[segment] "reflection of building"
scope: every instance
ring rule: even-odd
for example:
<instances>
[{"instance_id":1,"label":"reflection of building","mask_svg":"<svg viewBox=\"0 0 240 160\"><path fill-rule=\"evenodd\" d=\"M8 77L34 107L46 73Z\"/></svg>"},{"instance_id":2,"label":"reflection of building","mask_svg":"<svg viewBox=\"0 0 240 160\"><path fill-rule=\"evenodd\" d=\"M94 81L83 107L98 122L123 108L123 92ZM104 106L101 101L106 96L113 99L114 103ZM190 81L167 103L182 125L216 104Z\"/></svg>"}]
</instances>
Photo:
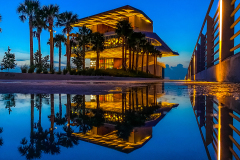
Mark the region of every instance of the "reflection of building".
<instances>
[{"instance_id":1,"label":"reflection of building","mask_svg":"<svg viewBox=\"0 0 240 160\"><path fill-rule=\"evenodd\" d=\"M151 139L152 135L152 129L172 108L177 106L177 104L170 103L164 102L157 102L157 98L161 97L163 94L163 90L162 86L148 86L146 87L129 89L127 92L93 96L85 96L86 101L84 110L91 116L91 111L97 108L102 108L104 115L104 123L102 126L94 127L85 134L83 133L73 133L73 135L84 141L90 142L96 144L118 150L122 152L128 153L134 150L143 146L147 142ZM124 130L129 131L129 135L127 139L119 137L117 133L116 126L123 124L123 125L132 120L131 118L126 120L129 114L134 117L136 112L136 118L142 119L140 118L138 113L144 114L144 120L143 124L141 124L142 120L139 122L141 126L124 126ZM72 112L77 113L75 107L78 105L73 103L72 105ZM150 88L154 89L149 91Z\"/></svg>"},{"instance_id":2,"label":"reflection of building","mask_svg":"<svg viewBox=\"0 0 240 160\"><path fill-rule=\"evenodd\" d=\"M179 54L172 51L167 45L157 34L153 32L153 21L142 11L127 5L122 7L98 14L81 19L77 23L72 26L76 27L80 27L84 25L89 28L94 32L99 32L104 34L105 40L105 49L100 55L100 68L121 68L122 62L122 50L121 46L122 42L122 39L117 37L115 33L116 25L118 21L123 19L128 20L131 24L135 32L141 32L145 34L148 41L156 47L163 55L163 57L176 56ZM87 45L86 50L87 50L85 59L90 59L90 67L96 67L96 52L92 51L92 47ZM143 66L145 72L146 68L146 55L142 56L141 52L139 55L138 65L139 69L142 65L142 58L144 61ZM165 68L165 64L158 62L157 65L157 75L162 77L162 68ZM154 57L150 56L149 61L149 71L153 74L153 58ZM127 64L128 66L129 54L127 50ZM134 56L134 60L136 63L136 56Z\"/></svg>"},{"instance_id":3,"label":"reflection of building","mask_svg":"<svg viewBox=\"0 0 240 160\"><path fill-rule=\"evenodd\" d=\"M239 124L240 120L239 115L239 109L238 109L240 102L235 100L232 98L226 97L216 98L212 96L202 96L204 95L197 96L194 94L190 99L192 103L197 122L203 142L207 153L208 159L215 159L215 158L214 155L217 156L219 160L232 159L239 159L240 153L240 147L239 143L240 139L240 131L236 128L239 128ZM213 155L210 150L215 150L215 154Z\"/></svg>"}]
</instances>

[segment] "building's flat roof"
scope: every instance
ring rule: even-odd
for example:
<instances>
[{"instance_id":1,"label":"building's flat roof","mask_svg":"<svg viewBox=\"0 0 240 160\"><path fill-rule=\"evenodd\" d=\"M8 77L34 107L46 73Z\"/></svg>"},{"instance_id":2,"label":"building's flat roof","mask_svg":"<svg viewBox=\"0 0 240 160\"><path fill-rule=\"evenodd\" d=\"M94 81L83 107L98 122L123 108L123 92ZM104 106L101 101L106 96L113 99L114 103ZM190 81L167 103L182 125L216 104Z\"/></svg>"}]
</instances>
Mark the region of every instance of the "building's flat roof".
<instances>
[{"instance_id":1,"label":"building's flat roof","mask_svg":"<svg viewBox=\"0 0 240 160\"><path fill-rule=\"evenodd\" d=\"M125 6L111 10L104 12L91 16L80 19L79 20L77 23L72 25L74 27L82 26L84 25L87 27L91 27L92 25L101 24L105 23L104 24L112 27L115 28L119 20L124 18L134 16L134 15L140 17L144 20L149 23L153 23L153 21L142 11L131 6L127 5Z\"/></svg>"}]
</instances>

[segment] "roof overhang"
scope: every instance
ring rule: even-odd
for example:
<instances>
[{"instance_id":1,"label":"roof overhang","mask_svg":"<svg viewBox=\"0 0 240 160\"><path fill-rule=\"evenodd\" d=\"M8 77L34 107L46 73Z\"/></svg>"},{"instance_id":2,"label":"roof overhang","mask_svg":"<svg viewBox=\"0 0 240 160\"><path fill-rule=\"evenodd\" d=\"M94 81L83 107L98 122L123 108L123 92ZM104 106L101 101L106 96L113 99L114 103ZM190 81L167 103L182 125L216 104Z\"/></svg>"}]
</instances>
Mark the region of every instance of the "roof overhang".
<instances>
[{"instance_id":1,"label":"roof overhang","mask_svg":"<svg viewBox=\"0 0 240 160\"><path fill-rule=\"evenodd\" d=\"M77 23L72 25L74 27L81 27L85 25L85 26L89 28L94 25L103 24L104 24L113 28L115 28L119 20L134 16L140 17L142 19L149 23L153 23L153 21L142 11L131 6L127 5L125 6L111 10L104 12L91 16L80 19L79 20Z\"/></svg>"}]
</instances>

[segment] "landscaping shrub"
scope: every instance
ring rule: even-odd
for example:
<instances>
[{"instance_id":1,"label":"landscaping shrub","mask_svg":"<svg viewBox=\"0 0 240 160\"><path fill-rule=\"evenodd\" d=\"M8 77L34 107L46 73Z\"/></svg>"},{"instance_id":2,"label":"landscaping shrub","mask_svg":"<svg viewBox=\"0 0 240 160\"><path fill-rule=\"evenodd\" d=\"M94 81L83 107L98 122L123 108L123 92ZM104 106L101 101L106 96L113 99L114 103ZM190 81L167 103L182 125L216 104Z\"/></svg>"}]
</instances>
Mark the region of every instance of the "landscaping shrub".
<instances>
[{"instance_id":1,"label":"landscaping shrub","mask_svg":"<svg viewBox=\"0 0 240 160\"><path fill-rule=\"evenodd\" d=\"M25 64L26 65L24 65L20 67L22 72L23 73L27 73L29 66Z\"/></svg>"},{"instance_id":2,"label":"landscaping shrub","mask_svg":"<svg viewBox=\"0 0 240 160\"><path fill-rule=\"evenodd\" d=\"M43 72L43 74L48 74L48 70L46 69L44 69Z\"/></svg>"},{"instance_id":3,"label":"landscaping shrub","mask_svg":"<svg viewBox=\"0 0 240 160\"><path fill-rule=\"evenodd\" d=\"M28 68L28 73L34 73L35 69L35 66L30 66L29 70Z\"/></svg>"},{"instance_id":4,"label":"landscaping shrub","mask_svg":"<svg viewBox=\"0 0 240 160\"><path fill-rule=\"evenodd\" d=\"M61 75L63 73L60 71L58 71L57 74Z\"/></svg>"},{"instance_id":5,"label":"landscaping shrub","mask_svg":"<svg viewBox=\"0 0 240 160\"><path fill-rule=\"evenodd\" d=\"M42 72L42 68L40 67L41 68L37 68L36 73L39 74Z\"/></svg>"},{"instance_id":6,"label":"landscaping shrub","mask_svg":"<svg viewBox=\"0 0 240 160\"><path fill-rule=\"evenodd\" d=\"M77 71L76 73L76 69L72 69L72 71L71 69L69 73L71 74L69 75L76 75Z\"/></svg>"},{"instance_id":7,"label":"landscaping shrub","mask_svg":"<svg viewBox=\"0 0 240 160\"><path fill-rule=\"evenodd\" d=\"M68 71L65 67L63 70L63 74L65 75L69 72Z\"/></svg>"},{"instance_id":8,"label":"landscaping shrub","mask_svg":"<svg viewBox=\"0 0 240 160\"><path fill-rule=\"evenodd\" d=\"M51 74L55 74L55 69L52 69L51 72Z\"/></svg>"}]
</instances>

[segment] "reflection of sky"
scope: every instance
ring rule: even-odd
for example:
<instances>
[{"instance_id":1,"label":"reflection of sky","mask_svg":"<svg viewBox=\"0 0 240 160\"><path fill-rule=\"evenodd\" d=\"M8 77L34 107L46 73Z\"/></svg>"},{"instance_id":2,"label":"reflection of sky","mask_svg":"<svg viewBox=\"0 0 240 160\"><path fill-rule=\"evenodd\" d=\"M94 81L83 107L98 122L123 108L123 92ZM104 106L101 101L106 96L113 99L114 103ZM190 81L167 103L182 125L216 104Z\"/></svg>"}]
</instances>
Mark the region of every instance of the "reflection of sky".
<instances>
[{"instance_id":1,"label":"reflection of sky","mask_svg":"<svg viewBox=\"0 0 240 160\"><path fill-rule=\"evenodd\" d=\"M79 159L79 157L86 159L154 159L203 159L207 158L202 141L189 99L187 95L187 90L183 91L179 90L177 86L166 84L165 87L165 95L157 100L166 101L173 103L179 103L178 107L174 108L169 112L166 115L153 129L153 137L142 148L138 149L131 153L127 154L121 152L97 145L81 141L78 146L68 149L61 147L61 153L58 155L50 155L42 154L42 159ZM2 136L5 144L0 149L0 157L4 159L26 159L20 155L17 149L19 147L21 139L25 137L29 140L30 132L30 122L31 118L30 103L30 95L20 95L18 94L16 98L17 99L16 106L12 111L10 116L2 101L0 101L0 116L1 118L0 125L4 130L0 136ZM50 128L50 121L48 117L51 113L51 110L49 105L44 104L42 110L42 126L44 130ZM56 114L59 110L59 102L58 95L55 95L54 109ZM63 117L66 112L66 95L62 95ZM37 123L39 115L36 107L34 110L34 122ZM62 127L58 126L55 132L62 131ZM89 100L90 96L85 97Z\"/></svg>"}]
</instances>

